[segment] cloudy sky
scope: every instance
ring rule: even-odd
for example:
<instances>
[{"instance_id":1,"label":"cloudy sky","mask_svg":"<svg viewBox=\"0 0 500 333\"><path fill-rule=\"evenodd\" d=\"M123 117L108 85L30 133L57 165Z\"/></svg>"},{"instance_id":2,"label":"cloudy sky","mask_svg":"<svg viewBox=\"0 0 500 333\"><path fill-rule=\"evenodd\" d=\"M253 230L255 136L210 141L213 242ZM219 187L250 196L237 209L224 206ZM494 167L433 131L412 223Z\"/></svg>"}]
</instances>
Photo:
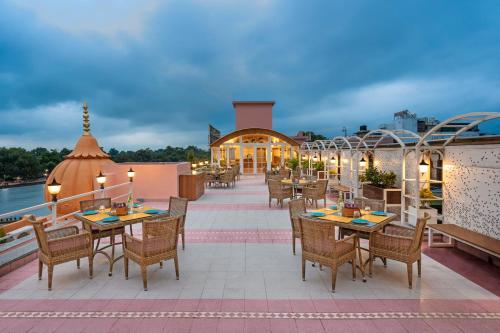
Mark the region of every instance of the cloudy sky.
<instances>
[{"instance_id":1,"label":"cloudy sky","mask_svg":"<svg viewBox=\"0 0 500 333\"><path fill-rule=\"evenodd\" d=\"M206 145L207 125L211 123L225 133L235 127L231 100L275 100L274 125L276 130L292 135L302 129L315 131L330 136L340 134L343 125L352 133L362 122L373 128L383 122L390 122L394 112L407 108L421 116L435 116L441 119L462 113L477 111L500 111L500 1L379 0L363 1L184 0L180 1L47 0L43 1L7 0L0 2L0 146L49 147L72 147L81 132L81 104L86 99L90 107L92 132L105 148L133 149L143 147ZM488 131L500 131L500 124L494 123L483 127Z\"/></svg>"}]
</instances>

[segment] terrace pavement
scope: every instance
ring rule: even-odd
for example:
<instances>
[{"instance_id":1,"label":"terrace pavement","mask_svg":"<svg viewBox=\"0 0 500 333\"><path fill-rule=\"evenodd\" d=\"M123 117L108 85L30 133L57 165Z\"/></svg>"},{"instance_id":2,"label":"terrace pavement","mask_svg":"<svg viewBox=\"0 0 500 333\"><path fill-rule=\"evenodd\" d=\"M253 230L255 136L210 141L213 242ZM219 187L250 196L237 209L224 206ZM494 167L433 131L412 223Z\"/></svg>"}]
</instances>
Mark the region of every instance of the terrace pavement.
<instances>
[{"instance_id":1,"label":"terrace pavement","mask_svg":"<svg viewBox=\"0 0 500 333\"><path fill-rule=\"evenodd\" d=\"M373 278L364 283L360 277L355 281L351 281L349 264L339 269L335 294L330 291L331 276L328 267L322 271L308 264L305 283L301 278L300 245L298 241L297 256L292 256L290 223L287 208L267 207L267 190L262 177L247 176L238 181L234 189L208 189L203 197L189 204L186 222L186 250L179 250L180 280L175 279L172 262L167 262L163 269L151 265L148 272L148 291L143 291L139 266L130 262L129 280L124 280L122 260L116 263L112 277L107 276L107 260L98 254L94 262L94 278L89 280L85 259L78 271L74 262L56 266L54 273L53 291L47 291L46 270L41 281L36 277L37 262L32 262L0 278L0 332L48 332L127 331L218 332L334 332L383 331L387 332L430 331L465 332L470 331L493 332L500 330L500 298L496 295L428 256L423 255L422 278L414 277L414 288L408 290L405 265L390 260L386 269L379 260L375 262ZM140 225L135 225L134 234L140 234ZM165 206L164 202L151 204L157 207Z\"/></svg>"}]
</instances>

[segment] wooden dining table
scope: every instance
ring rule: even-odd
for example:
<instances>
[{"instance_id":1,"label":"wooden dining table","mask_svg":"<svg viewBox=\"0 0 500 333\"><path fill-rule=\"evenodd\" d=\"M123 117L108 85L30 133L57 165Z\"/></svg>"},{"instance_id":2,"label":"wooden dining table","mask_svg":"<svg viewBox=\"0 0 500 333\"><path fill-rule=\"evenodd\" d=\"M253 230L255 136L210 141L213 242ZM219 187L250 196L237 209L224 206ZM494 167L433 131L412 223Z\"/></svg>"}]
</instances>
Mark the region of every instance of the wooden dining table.
<instances>
[{"instance_id":1,"label":"wooden dining table","mask_svg":"<svg viewBox=\"0 0 500 333\"><path fill-rule=\"evenodd\" d=\"M295 198L299 198L298 193L299 195L298 189L301 189L306 186L316 183L316 181L304 179L300 179L297 181L288 178L284 178L286 179L281 180L281 183L286 186L291 186L293 190L293 197Z\"/></svg>"},{"instance_id":2,"label":"wooden dining table","mask_svg":"<svg viewBox=\"0 0 500 333\"><path fill-rule=\"evenodd\" d=\"M376 215L372 212L367 212L363 210L359 210L361 215L358 219L363 219L369 222L366 224L352 223L355 218L342 216L339 210L330 206L333 208L324 208L310 211L302 215L327 223L332 223L337 227L352 230L356 235L356 246L358 253L359 263L357 267L360 271L362 273L363 281L366 282L365 268L369 262L369 258L363 261L361 253L362 250L369 252L369 248L362 248L360 242L360 234L364 233L372 234L370 233L381 231L388 224L396 219L398 215L388 212L384 212L385 215ZM325 213L325 215L316 217L309 214L313 212Z\"/></svg>"},{"instance_id":3,"label":"wooden dining table","mask_svg":"<svg viewBox=\"0 0 500 333\"><path fill-rule=\"evenodd\" d=\"M117 261L123 258L123 254L117 257L115 255L115 246L120 244L124 241L116 242L116 230L123 227L137 223L141 223L146 220L152 220L169 216L169 211L157 209L158 213L147 213L144 211L153 210L157 210L150 207L142 207L134 209L133 213L122 216L117 216L119 220L112 222L106 222L102 220L108 217L112 216L110 208L96 214L86 215L84 212L75 214L74 217L82 222L86 230L92 230L97 231L98 236L96 245L93 251L93 256L100 254L104 255L109 260L109 276L112 276L113 266ZM99 248L100 244L101 236L110 233L110 243ZM111 255L104 250L111 247Z\"/></svg>"}]
</instances>

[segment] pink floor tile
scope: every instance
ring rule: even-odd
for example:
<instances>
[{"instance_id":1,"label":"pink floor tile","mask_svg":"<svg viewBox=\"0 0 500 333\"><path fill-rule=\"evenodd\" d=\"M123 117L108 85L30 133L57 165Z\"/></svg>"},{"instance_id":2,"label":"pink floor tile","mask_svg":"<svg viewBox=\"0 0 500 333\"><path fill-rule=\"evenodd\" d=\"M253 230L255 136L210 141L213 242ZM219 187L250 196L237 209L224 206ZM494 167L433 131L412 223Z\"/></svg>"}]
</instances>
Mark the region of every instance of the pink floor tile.
<instances>
[{"instance_id":1,"label":"pink floor tile","mask_svg":"<svg viewBox=\"0 0 500 333\"><path fill-rule=\"evenodd\" d=\"M189 300L185 299L179 299L175 305L175 311L197 311L199 304L200 300L196 299Z\"/></svg>"},{"instance_id":2,"label":"pink floor tile","mask_svg":"<svg viewBox=\"0 0 500 333\"><path fill-rule=\"evenodd\" d=\"M325 332L330 333L350 333L354 332L349 324L349 320L322 320L321 322L324 328Z\"/></svg>"},{"instance_id":3,"label":"pink floor tile","mask_svg":"<svg viewBox=\"0 0 500 333\"><path fill-rule=\"evenodd\" d=\"M244 300L222 299L220 310L223 311L244 311Z\"/></svg>"},{"instance_id":4,"label":"pink floor tile","mask_svg":"<svg viewBox=\"0 0 500 333\"><path fill-rule=\"evenodd\" d=\"M357 312L361 311L361 307L358 301L359 300L355 300L343 299L341 300L335 300L335 302L337 306L339 312Z\"/></svg>"},{"instance_id":5,"label":"pink floor tile","mask_svg":"<svg viewBox=\"0 0 500 333\"><path fill-rule=\"evenodd\" d=\"M271 312L292 312L292 306L289 300L269 300L267 301L268 305L268 311Z\"/></svg>"},{"instance_id":6,"label":"pink floor tile","mask_svg":"<svg viewBox=\"0 0 500 333\"><path fill-rule=\"evenodd\" d=\"M268 311L268 307L267 300L245 300L244 303L245 311L248 312L258 312L258 311L262 312L266 312Z\"/></svg>"},{"instance_id":7,"label":"pink floor tile","mask_svg":"<svg viewBox=\"0 0 500 333\"><path fill-rule=\"evenodd\" d=\"M313 303L316 310L316 312L339 312L339 309L337 304L334 300L326 299L322 299L318 300L313 300Z\"/></svg>"},{"instance_id":8,"label":"pink floor tile","mask_svg":"<svg viewBox=\"0 0 500 333\"><path fill-rule=\"evenodd\" d=\"M407 331L412 332L417 332L421 333L426 332L434 332L434 330L422 319L400 319L399 322Z\"/></svg>"},{"instance_id":9,"label":"pink floor tile","mask_svg":"<svg viewBox=\"0 0 500 333\"><path fill-rule=\"evenodd\" d=\"M193 320L194 319L186 318L187 319L181 318L169 318L165 320L165 324L163 328L163 332L174 333L186 333L190 332L191 327Z\"/></svg>"},{"instance_id":10,"label":"pink floor tile","mask_svg":"<svg viewBox=\"0 0 500 333\"><path fill-rule=\"evenodd\" d=\"M425 321L434 331L439 332L445 333L462 332L459 328L454 322L454 320L446 319L425 319Z\"/></svg>"},{"instance_id":11,"label":"pink floor tile","mask_svg":"<svg viewBox=\"0 0 500 333\"><path fill-rule=\"evenodd\" d=\"M37 323L37 324L35 332L39 333L50 332L54 332L62 325L71 320L69 319L44 319Z\"/></svg>"},{"instance_id":12,"label":"pink floor tile","mask_svg":"<svg viewBox=\"0 0 500 333\"><path fill-rule=\"evenodd\" d=\"M104 318L96 320L92 319L89 319L90 321L83 331L83 332L88 333L100 333L109 332L118 319L114 318Z\"/></svg>"},{"instance_id":13,"label":"pink floor tile","mask_svg":"<svg viewBox=\"0 0 500 333\"><path fill-rule=\"evenodd\" d=\"M220 311L221 307L222 300L218 299L212 299L208 300L202 299L204 300L200 300L200 302L198 306L198 311Z\"/></svg>"},{"instance_id":14,"label":"pink floor tile","mask_svg":"<svg viewBox=\"0 0 500 333\"><path fill-rule=\"evenodd\" d=\"M190 332L195 333L213 333L217 332L219 322L219 318L204 318L202 319L194 319L191 328Z\"/></svg>"},{"instance_id":15,"label":"pink floor tile","mask_svg":"<svg viewBox=\"0 0 500 333\"><path fill-rule=\"evenodd\" d=\"M296 320L296 324L298 332L311 333L316 333L325 332L325 330L320 320Z\"/></svg>"},{"instance_id":16,"label":"pink floor tile","mask_svg":"<svg viewBox=\"0 0 500 333\"><path fill-rule=\"evenodd\" d=\"M274 319L270 321L271 331L274 333L288 333L299 332L296 324L296 320L290 319Z\"/></svg>"},{"instance_id":17,"label":"pink floor tile","mask_svg":"<svg viewBox=\"0 0 500 333\"><path fill-rule=\"evenodd\" d=\"M312 301L313 300L290 300L291 307L293 312L314 312L317 310L316 309Z\"/></svg>"},{"instance_id":18,"label":"pink floor tile","mask_svg":"<svg viewBox=\"0 0 500 333\"><path fill-rule=\"evenodd\" d=\"M406 330L397 319L384 319L382 320L373 320L369 321L374 325L376 331L378 331L386 333L400 333L407 332Z\"/></svg>"},{"instance_id":19,"label":"pink floor tile","mask_svg":"<svg viewBox=\"0 0 500 333\"><path fill-rule=\"evenodd\" d=\"M240 333L244 331L245 325L245 320L243 319L220 319L218 323L217 332L222 333Z\"/></svg>"},{"instance_id":20,"label":"pink floor tile","mask_svg":"<svg viewBox=\"0 0 500 333\"><path fill-rule=\"evenodd\" d=\"M478 320L464 319L458 319L454 320L454 324L458 326L461 331L468 333L476 332L487 333L498 333L500 330L500 320L482 320L476 319Z\"/></svg>"},{"instance_id":21,"label":"pink floor tile","mask_svg":"<svg viewBox=\"0 0 500 333\"><path fill-rule=\"evenodd\" d=\"M271 332L270 320L268 319L245 319L245 323L244 332L249 333L262 333Z\"/></svg>"},{"instance_id":22,"label":"pink floor tile","mask_svg":"<svg viewBox=\"0 0 500 333\"><path fill-rule=\"evenodd\" d=\"M43 319L20 319L4 318L0 320L0 332L27 332L32 329L37 327Z\"/></svg>"}]
</instances>

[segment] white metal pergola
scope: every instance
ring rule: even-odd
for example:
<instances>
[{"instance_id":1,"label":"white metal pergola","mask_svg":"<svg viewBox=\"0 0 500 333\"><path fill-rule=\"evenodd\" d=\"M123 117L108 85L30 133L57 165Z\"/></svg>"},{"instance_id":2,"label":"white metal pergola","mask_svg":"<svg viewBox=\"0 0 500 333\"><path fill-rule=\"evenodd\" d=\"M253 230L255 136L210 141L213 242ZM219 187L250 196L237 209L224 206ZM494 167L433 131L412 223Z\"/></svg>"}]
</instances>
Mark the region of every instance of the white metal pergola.
<instances>
[{"instance_id":1,"label":"white metal pergola","mask_svg":"<svg viewBox=\"0 0 500 333\"><path fill-rule=\"evenodd\" d=\"M398 150L400 154L399 157L401 161L401 204L390 205L386 202L386 207L395 206L400 206L401 213L401 218L404 219L405 209L405 204L406 190L405 181L407 177L406 167L408 155L415 151L416 144L422 140L421 136L411 131L405 130L393 130L377 129L371 131L364 135L358 143L355 149L353 159L354 159L353 168L354 195L358 197L359 189L359 182L360 160L364 159L365 163L364 169L369 163L369 154L374 154L376 149ZM427 142L422 141L423 146L428 146Z\"/></svg>"},{"instance_id":2,"label":"white metal pergola","mask_svg":"<svg viewBox=\"0 0 500 333\"><path fill-rule=\"evenodd\" d=\"M435 154L444 161L445 155L445 147L459 138L467 138L476 137L478 136L468 135L467 131L475 127L484 122L495 119L500 119L500 112L473 112L452 117L438 124L424 134L415 146L415 163L416 177L413 179L406 179L407 182L414 182L417 186L417 190L414 196L407 195L407 198L411 200L415 208L415 218L421 215L420 211L422 203L430 201L441 201L444 209L445 202L442 197L421 198L419 191L421 187L433 184L441 184L442 188L445 185L442 179L431 179L430 174L431 157ZM428 164L426 172L421 172L425 170L420 170L420 165L423 161ZM454 131L442 131L451 128L457 129ZM440 217L445 224L444 216ZM407 211L405 214L411 215Z\"/></svg>"},{"instance_id":3,"label":"white metal pergola","mask_svg":"<svg viewBox=\"0 0 500 333\"><path fill-rule=\"evenodd\" d=\"M299 153L300 165L305 158L307 158L308 162L308 167L306 171L307 176L308 175L312 175L312 161L315 156L319 159L320 149L317 143L315 142L305 142L300 145Z\"/></svg>"}]
</instances>

